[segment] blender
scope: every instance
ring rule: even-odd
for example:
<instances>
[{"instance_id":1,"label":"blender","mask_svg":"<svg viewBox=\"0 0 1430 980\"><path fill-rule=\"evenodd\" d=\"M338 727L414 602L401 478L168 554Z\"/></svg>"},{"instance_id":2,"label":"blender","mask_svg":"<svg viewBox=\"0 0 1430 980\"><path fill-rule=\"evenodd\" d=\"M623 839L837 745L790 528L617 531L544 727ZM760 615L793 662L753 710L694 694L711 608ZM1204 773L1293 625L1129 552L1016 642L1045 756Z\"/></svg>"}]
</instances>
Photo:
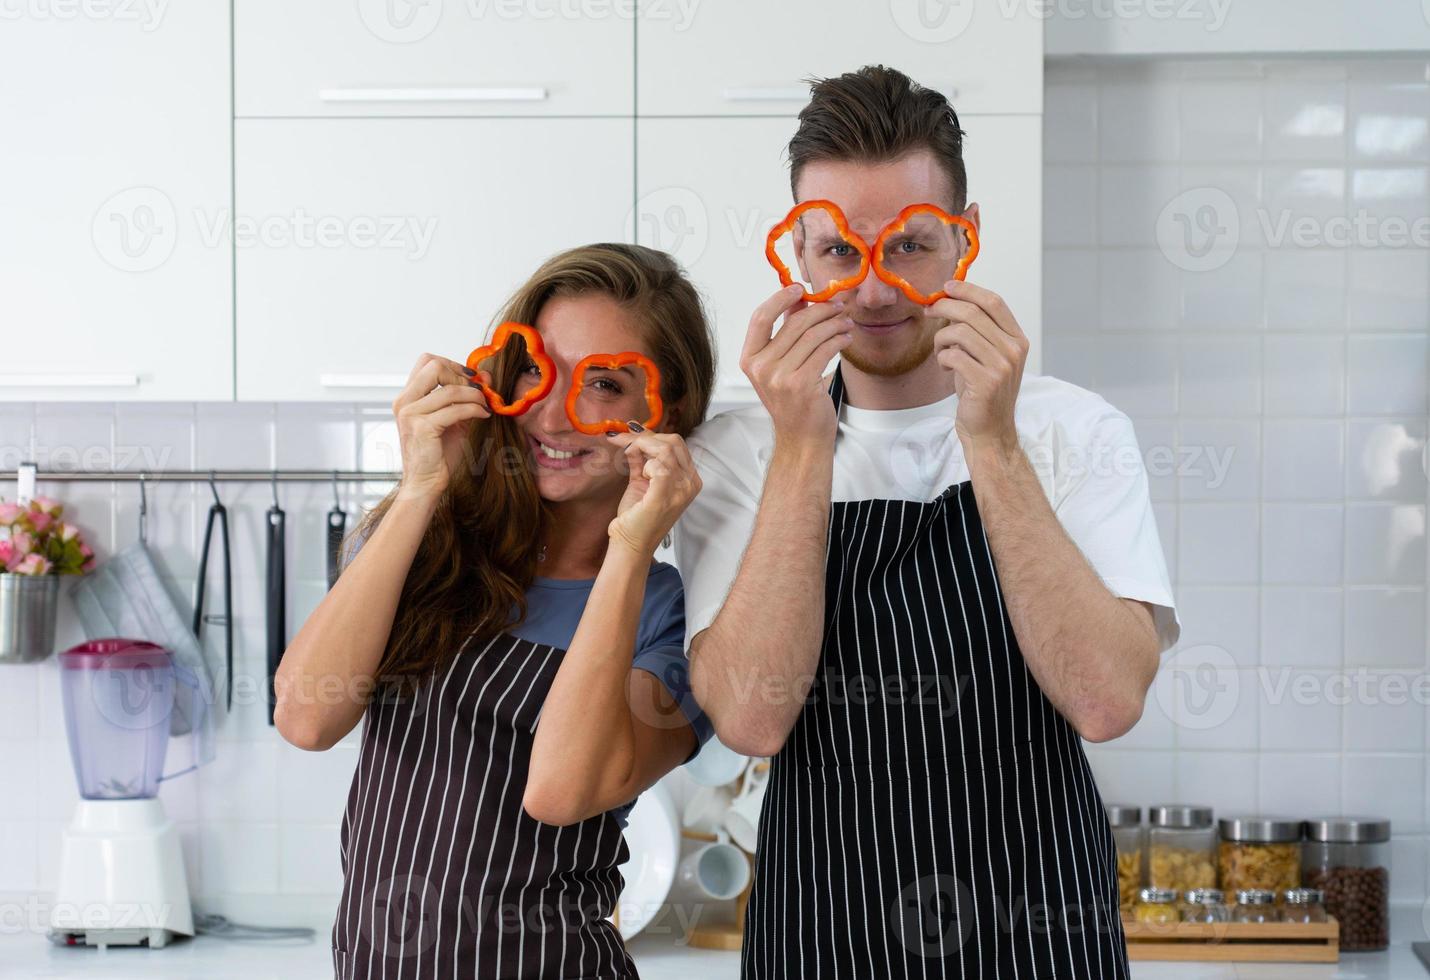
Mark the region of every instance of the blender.
<instances>
[{"instance_id":1,"label":"blender","mask_svg":"<svg viewBox=\"0 0 1430 980\"><path fill-rule=\"evenodd\" d=\"M60 945L141 945L162 948L175 936L193 936L194 923L178 830L166 815L157 794L162 781L193 771L206 755L200 745L211 735L211 719L198 677L163 646L139 639L107 638L90 640L58 654L68 743L81 799L63 837L61 865L48 934ZM165 775L164 766L176 701L191 718L193 764Z\"/></svg>"}]
</instances>

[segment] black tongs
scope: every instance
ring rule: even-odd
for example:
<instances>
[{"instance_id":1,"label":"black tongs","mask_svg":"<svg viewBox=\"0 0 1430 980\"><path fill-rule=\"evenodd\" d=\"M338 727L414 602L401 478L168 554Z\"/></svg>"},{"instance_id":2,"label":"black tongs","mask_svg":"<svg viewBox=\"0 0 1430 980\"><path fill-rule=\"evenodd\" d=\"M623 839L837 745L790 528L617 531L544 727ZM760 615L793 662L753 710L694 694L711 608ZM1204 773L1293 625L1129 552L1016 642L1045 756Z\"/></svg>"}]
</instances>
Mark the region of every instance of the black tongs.
<instances>
[{"instance_id":1,"label":"black tongs","mask_svg":"<svg viewBox=\"0 0 1430 980\"><path fill-rule=\"evenodd\" d=\"M230 546L226 508L218 496L214 473L211 469L208 481L213 498L208 517L198 570L192 629L196 637L201 639L201 624L223 625L225 629L226 709L231 711L232 703L234 658ZM205 615L203 611L210 543L216 521L221 528L223 584L223 613L219 615Z\"/></svg>"}]
</instances>

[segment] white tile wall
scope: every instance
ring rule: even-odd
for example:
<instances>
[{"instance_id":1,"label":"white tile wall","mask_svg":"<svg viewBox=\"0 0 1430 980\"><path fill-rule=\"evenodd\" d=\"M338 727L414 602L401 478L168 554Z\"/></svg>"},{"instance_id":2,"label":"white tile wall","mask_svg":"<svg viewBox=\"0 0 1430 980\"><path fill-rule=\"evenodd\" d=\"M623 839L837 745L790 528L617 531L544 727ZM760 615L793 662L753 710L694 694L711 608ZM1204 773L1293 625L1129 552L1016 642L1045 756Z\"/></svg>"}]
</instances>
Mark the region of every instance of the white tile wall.
<instances>
[{"instance_id":1,"label":"white tile wall","mask_svg":"<svg viewBox=\"0 0 1430 980\"><path fill-rule=\"evenodd\" d=\"M1122 739L1089 748L1105 796L1139 803L1204 802L1230 812L1382 812L1394 820L1394 892L1399 901L1425 902L1427 878L1427 748L1430 744L1430 646L1427 642L1427 381L1430 345L1430 65L1425 60L1050 62L1045 105L1045 371L1101 392L1136 422L1184 626L1137 727Z\"/></svg>"}]
</instances>

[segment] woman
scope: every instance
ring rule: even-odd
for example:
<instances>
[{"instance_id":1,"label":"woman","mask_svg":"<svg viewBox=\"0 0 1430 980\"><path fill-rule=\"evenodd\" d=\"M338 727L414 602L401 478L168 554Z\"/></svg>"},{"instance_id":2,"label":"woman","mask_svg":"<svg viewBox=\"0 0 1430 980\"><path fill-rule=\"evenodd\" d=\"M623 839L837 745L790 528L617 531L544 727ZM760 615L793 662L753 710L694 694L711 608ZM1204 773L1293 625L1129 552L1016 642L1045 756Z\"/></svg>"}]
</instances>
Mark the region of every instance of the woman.
<instances>
[{"instance_id":1,"label":"woman","mask_svg":"<svg viewBox=\"0 0 1430 980\"><path fill-rule=\"evenodd\" d=\"M652 554L701 485L682 438L705 416L714 382L713 345L697 294L667 255L635 245L603 244L574 249L548 260L508 303L500 318L535 326L556 369L555 387L521 416L495 415L464 364L424 354L394 404L404 460L402 481L354 530L361 547L286 651L276 678L276 724L285 739L305 749L326 750L366 718L341 834L344 887L331 939L337 976L636 977L611 916L623 883L617 867L629 857L620 829L637 794L695 753L711 730L685 683L683 592L675 567L653 560ZM573 427L563 408L575 364L590 353L644 352L659 368L665 411L657 429L588 436ZM644 387L621 370L590 370L582 382L580 401L612 419L646 420ZM510 404L540 380L523 341L509 341L482 376Z\"/></svg>"}]
</instances>

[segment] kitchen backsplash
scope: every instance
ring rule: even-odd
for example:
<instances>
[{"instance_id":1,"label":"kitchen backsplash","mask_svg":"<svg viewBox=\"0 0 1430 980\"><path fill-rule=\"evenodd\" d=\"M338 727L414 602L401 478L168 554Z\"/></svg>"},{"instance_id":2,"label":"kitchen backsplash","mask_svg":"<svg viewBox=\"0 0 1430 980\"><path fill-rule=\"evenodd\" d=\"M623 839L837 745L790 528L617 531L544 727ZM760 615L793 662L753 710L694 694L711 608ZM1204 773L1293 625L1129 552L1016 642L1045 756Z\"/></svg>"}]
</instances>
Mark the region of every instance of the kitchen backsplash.
<instances>
[{"instance_id":1,"label":"kitchen backsplash","mask_svg":"<svg viewBox=\"0 0 1430 980\"><path fill-rule=\"evenodd\" d=\"M1430 89L1426 60L1232 60L1113 63L1049 61L1045 91L1044 276L1044 370L1100 393L1134 419L1183 624L1181 643L1168 654L1140 723L1125 738L1088 748L1105 799L1145 804L1169 800L1296 815L1367 810L1393 819L1393 897L1423 903L1427 879L1427 539L1427 344L1430 337Z\"/></svg>"},{"instance_id":2,"label":"kitchen backsplash","mask_svg":"<svg viewBox=\"0 0 1430 980\"><path fill-rule=\"evenodd\" d=\"M1184 629L1137 726L1127 737L1088 748L1105 798L1145 804L1173 800L1208 803L1223 811L1377 811L1394 820L1394 898L1422 904L1426 896L1430 686L1427 679L1427 340L1430 330L1430 95L1426 61L1232 61L1048 64L1045 112L1045 371L1098 391L1135 420ZM217 760L163 788L164 807L180 826L195 895L206 909L279 920L281 909L323 920L339 892L338 827L355 759L357 732L326 754L297 751L266 725L263 701L263 519L273 488L259 483L219 485L231 513L237 646L234 712L219 722ZM0 472L27 458L47 469L397 469L397 441L388 404L0 404ZM54 888L60 836L76 800L53 661L0 669L0 893L36 893ZM148 483L148 538L185 609L191 597L210 490L203 484ZM331 484L279 484L288 520L290 635L325 592L323 546ZM47 483L89 534L102 560L138 535L138 484ZM338 488L351 523L388 488L373 484ZM84 638L65 604L57 643L65 647ZM213 628L205 639L215 664L222 658Z\"/></svg>"}]
</instances>

